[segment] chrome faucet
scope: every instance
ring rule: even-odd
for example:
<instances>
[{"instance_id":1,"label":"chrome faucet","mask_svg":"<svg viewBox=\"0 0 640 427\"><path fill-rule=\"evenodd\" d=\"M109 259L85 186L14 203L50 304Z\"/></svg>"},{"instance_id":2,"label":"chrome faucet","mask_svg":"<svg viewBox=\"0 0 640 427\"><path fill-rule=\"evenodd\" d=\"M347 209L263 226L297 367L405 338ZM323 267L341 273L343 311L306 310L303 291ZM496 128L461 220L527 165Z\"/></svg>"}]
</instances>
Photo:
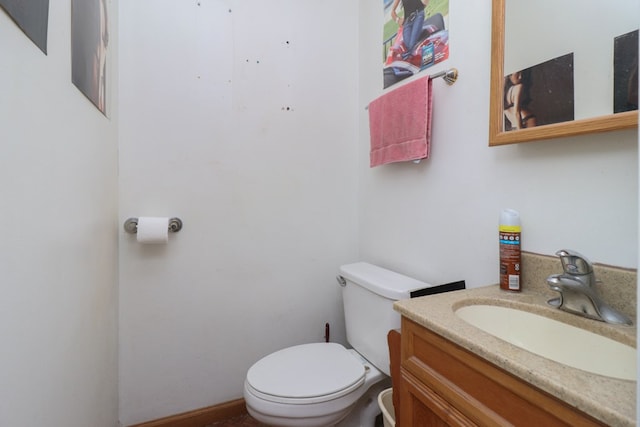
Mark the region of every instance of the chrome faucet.
<instances>
[{"instance_id":1,"label":"chrome faucet","mask_svg":"<svg viewBox=\"0 0 640 427\"><path fill-rule=\"evenodd\" d=\"M580 315L585 317L610 323L632 325L633 323L628 317L612 308L603 301L599 294L595 285L596 281L592 264L587 258L575 251L562 249L555 253L561 258L564 273L551 275L546 279L550 289L559 292L561 296L548 300L549 304L565 311Z\"/></svg>"}]
</instances>

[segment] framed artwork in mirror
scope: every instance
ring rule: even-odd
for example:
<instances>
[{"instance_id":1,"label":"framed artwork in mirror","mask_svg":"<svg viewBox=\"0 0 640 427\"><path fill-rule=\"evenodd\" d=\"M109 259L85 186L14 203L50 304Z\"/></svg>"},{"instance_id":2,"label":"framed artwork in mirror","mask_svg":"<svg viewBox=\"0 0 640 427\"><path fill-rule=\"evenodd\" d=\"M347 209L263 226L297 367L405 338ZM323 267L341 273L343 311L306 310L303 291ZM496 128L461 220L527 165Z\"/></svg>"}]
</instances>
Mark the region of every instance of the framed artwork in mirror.
<instances>
[{"instance_id":1,"label":"framed artwork in mirror","mask_svg":"<svg viewBox=\"0 0 640 427\"><path fill-rule=\"evenodd\" d=\"M638 110L638 30L616 37L614 44L614 113Z\"/></svg>"}]
</instances>

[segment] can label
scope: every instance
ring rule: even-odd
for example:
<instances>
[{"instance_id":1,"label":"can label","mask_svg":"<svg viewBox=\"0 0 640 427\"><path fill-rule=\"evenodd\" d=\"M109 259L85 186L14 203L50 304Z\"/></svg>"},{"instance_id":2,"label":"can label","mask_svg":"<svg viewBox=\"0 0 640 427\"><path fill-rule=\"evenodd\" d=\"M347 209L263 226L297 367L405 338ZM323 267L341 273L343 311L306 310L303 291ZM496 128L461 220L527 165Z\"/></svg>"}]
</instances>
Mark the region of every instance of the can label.
<instances>
[{"instance_id":1,"label":"can label","mask_svg":"<svg viewBox=\"0 0 640 427\"><path fill-rule=\"evenodd\" d=\"M500 288L506 290L517 291L521 291L520 279L521 271L520 226L499 226L499 232L500 254Z\"/></svg>"}]
</instances>

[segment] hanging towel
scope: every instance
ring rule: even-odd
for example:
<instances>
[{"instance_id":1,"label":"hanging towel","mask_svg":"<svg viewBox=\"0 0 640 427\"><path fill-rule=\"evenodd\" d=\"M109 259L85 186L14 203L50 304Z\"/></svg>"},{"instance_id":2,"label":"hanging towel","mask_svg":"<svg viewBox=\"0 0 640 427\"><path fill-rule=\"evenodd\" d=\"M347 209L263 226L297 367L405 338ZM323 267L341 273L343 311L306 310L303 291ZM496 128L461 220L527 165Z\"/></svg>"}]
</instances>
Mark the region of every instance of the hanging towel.
<instances>
[{"instance_id":1,"label":"hanging towel","mask_svg":"<svg viewBox=\"0 0 640 427\"><path fill-rule=\"evenodd\" d=\"M394 162L409 161L429 158L431 129L432 103L431 89L432 81L428 76L409 83L383 95L371 102L368 109L369 113L370 139L371 144L370 159L370 167L382 165Z\"/></svg>"}]
</instances>

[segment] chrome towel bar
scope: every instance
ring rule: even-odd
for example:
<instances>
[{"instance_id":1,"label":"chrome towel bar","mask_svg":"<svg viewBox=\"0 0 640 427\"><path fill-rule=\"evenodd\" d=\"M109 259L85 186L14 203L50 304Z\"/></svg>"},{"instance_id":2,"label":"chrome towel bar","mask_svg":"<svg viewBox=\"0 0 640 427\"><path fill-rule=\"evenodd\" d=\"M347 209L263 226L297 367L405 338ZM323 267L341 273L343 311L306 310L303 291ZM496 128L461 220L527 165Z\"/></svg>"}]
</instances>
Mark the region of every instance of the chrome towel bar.
<instances>
[{"instance_id":1,"label":"chrome towel bar","mask_svg":"<svg viewBox=\"0 0 640 427\"><path fill-rule=\"evenodd\" d=\"M459 74L457 68L449 68L451 69L444 70L436 73L429 76L431 80L442 77L446 84L450 86L454 84L457 80ZM369 106L365 106L365 110L368 110Z\"/></svg>"},{"instance_id":2,"label":"chrome towel bar","mask_svg":"<svg viewBox=\"0 0 640 427\"><path fill-rule=\"evenodd\" d=\"M434 79L442 77L445 82L449 85L453 85L456 81L458 77L458 71L455 67L450 69L442 71L429 76L432 79Z\"/></svg>"}]
</instances>

